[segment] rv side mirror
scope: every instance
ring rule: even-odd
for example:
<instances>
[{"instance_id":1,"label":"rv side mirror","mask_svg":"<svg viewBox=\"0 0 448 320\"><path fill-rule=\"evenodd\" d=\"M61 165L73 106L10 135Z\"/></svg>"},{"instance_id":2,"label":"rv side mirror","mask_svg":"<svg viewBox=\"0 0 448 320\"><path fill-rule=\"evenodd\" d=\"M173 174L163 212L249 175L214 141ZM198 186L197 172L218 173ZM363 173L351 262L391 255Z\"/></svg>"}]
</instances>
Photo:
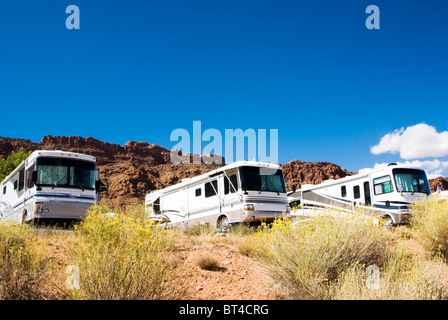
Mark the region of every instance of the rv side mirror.
<instances>
[{"instance_id":1,"label":"rv side mirror","mask_svg":"<svg viewBox=\"0 0 448 320\"><path fill-rule=\"evenodd\" d=\"M37 175L38 177L37 172L38 171L33 171L31 175L31 181L32 183L36 183L37 181Z\"/></svg>"},{"instance_id":2,"label":"rv side mirror","mask_svg":"<svg viewBox=\"0 0 448 320\"><path fill-rule=\"evenodd\" d=\"M106 185L103 184L101 180L97 180L95 184L95 188L97 192L102 192L107 190L108 189Z\"/></svg>"},{"instance_id":3,"label":"rv side mirror","mask_svg":"<svg viewBox=\"0 0 448 320\"><path fill-rule=\"evenodd\" d=\"M245 181L243 181L242 186L243 192L244 190L244 195L245 195L249 194L247 192L247 186Z\"/></svg>"},{"instance_id":4,"label":"rv side mirror","mask_svg":"<svg viewBox=\"0 0 448 320\"><path fill-rule=\"evenodd\" d=\"M292 185L292 189L293 193L296 192L296 185Z\"/></svg>"}]
</instances>

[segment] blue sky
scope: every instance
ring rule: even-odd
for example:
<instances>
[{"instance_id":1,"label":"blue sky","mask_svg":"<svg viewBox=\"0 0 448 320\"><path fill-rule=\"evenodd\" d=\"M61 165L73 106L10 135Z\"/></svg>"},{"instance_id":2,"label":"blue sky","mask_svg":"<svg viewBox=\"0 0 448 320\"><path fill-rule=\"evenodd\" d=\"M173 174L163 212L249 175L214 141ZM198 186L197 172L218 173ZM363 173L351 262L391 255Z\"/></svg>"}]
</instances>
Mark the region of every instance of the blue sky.
<instances>
[{"instance_id":1,"label":"blue sky","mask_svg":"<svg viewBox=\"0 0 448 320\"><path fill-rule=\"evenodd\" d=\"M201 121L202 129L215 128L224 134L224 129L279 129L279 162L284 163L296 159L307 161L329 161L353 171L379 163L413 161L441 161L441 175L448 176L448 151L436 153L415 152L413 158L405 159L399 145L395 149L382 146L382 153L374 154L370 150L385 136L394 132L404 140L403 131L422 123L433 128L439 138L448 130L448 2L443 0L428 1L330 0L303 1L217 0L112 1L75 0L3 1L0 5L0 104L3 116L0 136L40 141L44 135L80 135L122 145L129 140L155 143L170 149L177 143L169 140L171 132L180 127L192 132L193 121ZM65 25L67 5L78 5L80 12L80 30L68 30ZM372 4L380 8L380 30L368 30L365 25L367 6ZM434 143L430 135L423 145Z\"/></svg>"}]
</instances>

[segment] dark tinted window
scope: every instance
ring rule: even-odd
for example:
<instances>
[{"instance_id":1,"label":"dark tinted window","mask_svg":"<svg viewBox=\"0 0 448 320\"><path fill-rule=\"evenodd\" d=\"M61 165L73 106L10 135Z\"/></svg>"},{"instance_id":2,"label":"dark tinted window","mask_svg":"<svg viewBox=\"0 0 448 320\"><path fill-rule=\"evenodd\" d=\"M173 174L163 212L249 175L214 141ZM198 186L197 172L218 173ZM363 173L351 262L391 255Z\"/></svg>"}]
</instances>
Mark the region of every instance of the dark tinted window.
<instances>
[{"instance_id":1,"label":"dark tinted window","mask_svg":"<svg viewBox=\"0 0 448 320\"><path fill-rule=\"evenodd\" d=\"M282 170L278 169L278 170L266 168L254 167L240 167L240 174L242 182L242 186L243 190L263 191L280 192L285 193L286 191Z\"/></svg>"},{"instance_id":2,"label":"dark tinted window","mask_svg":"<svg viewBox=\"0 0 448 320\"><path fill-rule=\"evenodd\" d=\"M20 170L19 174L19 178L18 191L19 191L23 190L24 186L24 184L25 178L24 180L25 169L23 168L24 169Z\"/></svg>"},{"instance_id":3,"label":"dark tinted window","mask_svg":"<svg viewBox=\"0 0 448 320\"><path fill-rule=\"evenodd\" d=\"M215 196L218 189L217 180L215 180L211 182L207 182L205 185L205 196L206 198L210 197Z\"/></svg>"},{"instance_id":4,"label":"dark tinted window","mask_svg":"<svg viewBox=\"0 0 448 320\"><path fill-rule=\"evenodd\" d=\"M360 198L360 187L358 186L354 186L353 189L354 194L354 198L356 199Z\"/></svg>"},{"instance_id":5,"label":"dark tinted window","mask_svg":"<svg viewBox=\"0 0 448 320\"><path fill-rule=\"evenodd\" d=\"M224 190L225 194L233 193L237 191L233 188L238 188L237 183L237 178L236 174L230 175L228 179L225 175L224 178ZM230 177L230 181L229 183L229 179Z\"/></svg>"},{"instance_id":6,"label":"dark tinted window","mask_svg":"<svg viewBox=\"0 0 448 320\"><path fill-rule=\"evenodd\" d=\"M342 186L341 189L341 195L342 197L346 197L347 196L346 187L347 186Z\"/></svg>"}]
</instances>

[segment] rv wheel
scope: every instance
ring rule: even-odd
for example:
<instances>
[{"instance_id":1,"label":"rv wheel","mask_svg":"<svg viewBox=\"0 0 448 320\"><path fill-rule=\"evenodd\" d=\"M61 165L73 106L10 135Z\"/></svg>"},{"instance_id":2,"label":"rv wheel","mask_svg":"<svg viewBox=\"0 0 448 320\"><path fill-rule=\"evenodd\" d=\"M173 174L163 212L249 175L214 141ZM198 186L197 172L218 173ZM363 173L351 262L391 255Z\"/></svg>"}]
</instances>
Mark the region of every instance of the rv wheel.
<instances>
[{"instance_id":1,"label":"rv wheel","mask_svg":"<svg viewBox=\"0 0 448 320\"><path fill-rule=\"evenodd\" d=\"M228 230L229 226L229 221L227 217L225 216L221 216L218 220L217 224L217 228L220 229L222 229L222 231Z\"/></svg>"},{"instance_id":2,"label":"rv wheel","mask_svg":"<svg viewBox=\"0 0 448 320\"><path fill-rule=\"evenodd\" d=\"M24 211L22 217L22 224L25 224L27 219L27 211Z\"/></svg>"},{"instance_id":3,"label":"rv wheel","mask_svg":"<svg viewBox=\"0 0 448 320\"><path fill-rule=\"evenodd\" d=\"M393 227L394 225L392 218L390 216L386 215L386 216L381 217L382 224L386 227Z\"/></svg>"}]
</instances>

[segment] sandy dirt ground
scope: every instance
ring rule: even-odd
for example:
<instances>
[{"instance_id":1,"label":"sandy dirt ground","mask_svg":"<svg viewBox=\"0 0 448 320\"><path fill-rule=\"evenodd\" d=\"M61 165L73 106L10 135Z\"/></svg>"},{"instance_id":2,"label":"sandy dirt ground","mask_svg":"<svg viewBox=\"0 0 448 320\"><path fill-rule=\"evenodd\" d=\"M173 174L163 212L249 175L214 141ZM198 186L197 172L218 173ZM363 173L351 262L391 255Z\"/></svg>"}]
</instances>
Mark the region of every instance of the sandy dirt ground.
<instances>
[{"instance_id":1,"label":"sandy dirt ground","mask_svg":"<svg viewBox=\"0 0 448 320\"><path fill-rule=\"evenodd\" d=\"M200 300L269 300L277 298L267 285L267 277L264 273L258 261L242 253L238 246L238 242L245 241L244 237L234 237L224 234L220 236L194 236L186 237L178 249L177 254L182 261L179 265L179 271L185 282L187 290L185 299ZM207 256L213 258L218 263L216 270L204 270L199 265L199 260Z\"/></svg>"}]
</instances>

